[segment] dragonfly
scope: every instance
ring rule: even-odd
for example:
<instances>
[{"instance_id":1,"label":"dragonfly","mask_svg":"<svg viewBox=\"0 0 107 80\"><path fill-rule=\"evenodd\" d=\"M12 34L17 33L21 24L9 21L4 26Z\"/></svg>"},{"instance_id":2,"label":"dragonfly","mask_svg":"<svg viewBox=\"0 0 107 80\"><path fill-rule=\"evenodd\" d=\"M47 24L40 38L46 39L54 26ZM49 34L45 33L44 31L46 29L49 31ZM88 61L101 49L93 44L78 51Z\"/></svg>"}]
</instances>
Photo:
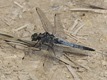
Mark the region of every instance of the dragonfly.
<instances>
[{"instance_id":1,"label":"dragonfly","mask_svg":"<svg viewBox=\"0 0 107 80\"><path fill-rule=\"evenodd\" d=\"M54 26L53 26L46 16L44 12L38 7L36 9L37 13L40 18L43 28L45 31L45 32L37 34L39 33L36 33L32 34L31 39L31 41L25 40L20 39L6 34L0 33L0 39L2 39L6 42L12 42L19 43L25 45L29 47L39 48L41 50L43 45L47 46L48 47L47 50L51 49L54 53L55 53L54 47L55 48L57 46L62 48L64 47L68 47L64 49L67 49L69 47L77 49L91 51L95 51L95 49L88 47L84 46L69 42L65 40L64 39L64 35L61 34L64 34L64 30L62 25L61 22L59 14L57 12L54 16Z\"/></svg>"},{"instance_id":2,"label":"dragonfly","mask_svg":"<svg viewBox=\"0 0 107 80\"><path fill-rule=\"evenodd\" d=\"M41 9L37 7L36 10L39 16L42 23L43 29L46 31L42 33L33 33L31 36L31 40L26 40L18 38L17 37L2 33L0 33L0 40L2 40L6 42L7 43L16 43L21 44L27 46L28 49L32 49L35 53L35 51L40 51L42 49L43 51L43 49L47 50L46 49L48 50L46 51L50 53L50 49L54 54L54 56L50 55L52 54L48 55L44 55L43 54L42 59L44 56L43 65L48 71L48 68L53 67L54 61L56 62L60 62L59 61L65 64L71 65L72 66L70 61L70 63L64 59L59 58L62 56L63 52L68 52L76 54L75 53L77 54L75 55L84 55L84 52L83 54L80 52L89 51L95 51L95 49L88 47L80 45L66 41L63 34L64 34L64 30L62 25L61 22L60 17L58 13L54 15L54 27L48 19L45 14ZM38 57L40 56L41 58L41 54L33 54L36 55ZM21 59L24 59L25 55L24 57ZM60 52L55 52L58 51ZM42 52L37 52L40 53ZM87 55L86 53L85 55ZM57 50L58 49L60 50ZM57 53L59 54L56 54Z\"/></svg>"},{"instance_id":3,"label":"dragonfly","mask_svg":"<svg viewBox=\"0 0 107 80\"><path fill-rule=\"evenodd\" d=\"M63 36L60 35L64 34L64 30L60 20L60 17L58 13L56 15L55 13L54 20L54 27L47 18L43 11L39 8L37 6L36 10L38 14L43 25L43 27L45 31L44 33L40 33L40 34L35 33L31 36L32 40L33 41L37 41L37 42L36 46L38 44L40 46L43 44L49 44L47 46L51 48L52 50L54 45L55 44L62 45L71 47L81 49L82 50L95 51L95 49L88 47L80 45L73 43L68 42L63 39Z\"/></svg>"}]
</instances>

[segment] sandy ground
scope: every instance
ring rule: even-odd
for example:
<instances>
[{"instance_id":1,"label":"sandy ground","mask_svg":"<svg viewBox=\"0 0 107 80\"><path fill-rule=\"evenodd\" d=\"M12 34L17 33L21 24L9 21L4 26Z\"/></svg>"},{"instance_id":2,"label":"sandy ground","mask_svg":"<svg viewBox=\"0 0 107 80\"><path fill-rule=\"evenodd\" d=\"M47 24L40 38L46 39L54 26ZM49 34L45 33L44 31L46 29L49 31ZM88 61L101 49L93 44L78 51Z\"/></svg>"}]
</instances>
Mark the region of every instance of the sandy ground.
<instances>
[{"instance_id":1,"label":"sandy ground","mask_svg":"<svg viewBox=\"0 0 107 80\"><path fill-rule=\"evenodd\" d=\"M97 50L94 52L85 52L85 54L91 54L91 56L81 56L79 55L69 54L69 58L73 61L71 66L66 65L59 61L55 59L48 56L47 55L49 54L43 54L48 52L46 51L35 51L29 50L27 47L26 49L22 46L18 46L18 48L14 48L2 41L0 41L0 80L107 80L107 57L106 59L107 53L107 35L106 37L107 31L107 13L103 14L96 13L92 12L78 12L70 11L70 9L79 8L87 8L89 4L98 6L103 8L107 8L107 0L56 0L0 0L0 33L4 33L19 37L23 39L30 40L30 36L35 32L42 32L44 31L42 27L42 25L38 16L35 9L37 7L39 7L44 11L48 18L52 23L53 25L54 15L56 13L60 13L61 21L65 31L65 35L66 34L71 36L65 36L67 37L66 41L74 42L82 45L89 46ZM73 63L74 61L76 64L75 66ZM20 28L25 27L22 29ZM74 28L72 27L75 26Z\"/></svg>"}]
</instances>

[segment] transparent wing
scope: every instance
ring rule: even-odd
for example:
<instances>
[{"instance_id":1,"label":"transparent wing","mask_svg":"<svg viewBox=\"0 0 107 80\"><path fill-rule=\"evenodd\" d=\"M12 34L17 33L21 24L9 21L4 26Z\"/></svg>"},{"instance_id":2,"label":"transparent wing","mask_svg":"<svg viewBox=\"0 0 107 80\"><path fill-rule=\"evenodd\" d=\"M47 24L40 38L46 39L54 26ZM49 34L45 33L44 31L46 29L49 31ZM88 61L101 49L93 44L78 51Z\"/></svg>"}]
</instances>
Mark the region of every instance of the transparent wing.
<instances>
[{"instance_id":1,"label":"transparent wing","mask_svg":"<svg viewBox=\"0 0 107 80\"><path fill-rule=\"evenodd\" d=\"M55 44L55 50L59 49L60 50L61 50L65 53L69 53L80 56L80 55L82 56L93 55L91 54L92 52L91 53L87 50L83 50L78 48L70 47L65 45Z\"/></svg>"},{"instance_id":2,"label":"transparent wing","mask_svg":"<svg viewBox=\"0 0 107 80\"><path fill-rule=\"evenodd\" d=\"M50 33L54 33L54 27L47 18L43 11L39 8L37 6L36 10L39 16L42 23L43 27L45 31Z\"/></svg>"},{"instance_id":3,"label":"transparent wing","mask_svg":"<svg viewBox=\"0 0 107 80\"><path fill-rule=\"evenodd\" d=\"M62 25L61 20L60 20L60 15L58 13L57 14L55 14L55 16L54 16L54 25L56 29L56 32L54 32L55 36L60 37L60 38L63 38L64 40L65 36L64 35L65 35L64 29ZM64 34L64 35L63 34Z\"/></svg>"},{"instance_id":4,"label":"transparent wing","mask_svg":"<svg viewBox=\"0 0 107 80\"><path fill-rule=\"evenodd\" d=\"M0 33L0 40L5 40L3 41L10 42L19 43L30 47L34 46L36 42L24 40L19 39L12 36L6 34Z\"/></svg>"}]
</instances>

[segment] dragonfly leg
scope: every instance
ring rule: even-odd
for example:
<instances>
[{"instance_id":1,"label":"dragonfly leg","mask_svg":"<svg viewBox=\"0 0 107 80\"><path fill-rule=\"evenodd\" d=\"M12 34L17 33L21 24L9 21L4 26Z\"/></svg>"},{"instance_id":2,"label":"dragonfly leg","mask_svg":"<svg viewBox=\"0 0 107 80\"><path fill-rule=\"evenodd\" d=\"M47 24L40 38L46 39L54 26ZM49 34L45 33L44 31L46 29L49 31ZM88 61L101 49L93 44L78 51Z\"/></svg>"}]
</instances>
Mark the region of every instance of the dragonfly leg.
<instances>
[{"instance_id":1,"label":"dragonfly leg","mask_svg":"<svg viewBox=\"0 0 107 80\"><path fill-rule=\"evenodd\" d=\"M34 44L34 47L37 47L40 41L38 40L36 44Z\"/></svg>"},{"instance_id":2,"label":"dragonfly leg","mask_svg":"<svg viewBox=\"0 0 107 80\"><path fill-rule=\"evenodd\" d=\"M55 56L56 56L54 48L54 45L53 44L47 45L49 44L43 44L49 47L47 48L48 52L50 48L51 49Z\"/></svg>"},{"instance_id":3,"label":"dragonfly leg","mask_svg":"<svg viewBox=\"0 0 107 80\"><path fill-rule=\"evenodd\" d=\"M35 43L33 47L39 48L38 52L39 51L41 50L42 43L41 40L38 40L36 44Z\"/></svg>"}]
</instances>

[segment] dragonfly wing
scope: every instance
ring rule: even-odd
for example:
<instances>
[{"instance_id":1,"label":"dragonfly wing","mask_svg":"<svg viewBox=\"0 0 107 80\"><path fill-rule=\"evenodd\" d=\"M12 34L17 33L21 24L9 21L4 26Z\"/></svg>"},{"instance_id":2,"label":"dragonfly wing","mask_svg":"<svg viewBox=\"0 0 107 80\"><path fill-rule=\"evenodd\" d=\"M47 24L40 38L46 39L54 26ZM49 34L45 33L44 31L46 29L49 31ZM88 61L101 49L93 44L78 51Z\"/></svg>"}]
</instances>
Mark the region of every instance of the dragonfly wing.
<instances>
[{"instance_id":1,"label":"dragonfly wing","mask_svg":"<svg viewBox=\"0 0 107 80\"><path fill-rule=\"evenodd\" d=\"M55 44L55 49L57 50L58 49L64 52L65 53L70 53L76 55L83 56L92 55L92 54L88 52L90 51L80 49L78 48L71 47L59 44ZM63 54L63 53L62 52L62 54ZM89 54L88 55L88 53L89 53Z\"/></svg>"},{"instance_id":2,"label":"dragonfly wing","mask_svg":"<svg viewBox=\"0 0 107 80\"><path fill-rule=\"evenodd\" d=\"M56 29L56 33L54 33L55 35L56 36L64 39L66 37L62 34L66 33L64 31L64 29L61 22L60 17L61 16L57 13L56 15L55 13L54 20L54 25Z\"/></svg>"},{"instance_id":3,"label":"dragonfly wing","mask_svg":"<svg viewBox=\"0 0 107 80\"><path fill-rule=\"evenodd\" d=\"M7 42L19 43L24 45L29 46L31 47L35 45L36 42L32 41L22 40L14 37L6 34L0 33L0 40L3 40Z\"/></svg>"},{"instance_id":4,"label":"dragonfly wing","mask_svg":"<svg viewBox=\"0 0 107 80\"><path fill-rule=\"evenodd\" d=\"M36 10L39 16L42 23L43 27L46 32L53 33L54 29L53 31L54 27L47 18L43 11L39 8L37 6Z\"/></svg>"}]
</instances>

